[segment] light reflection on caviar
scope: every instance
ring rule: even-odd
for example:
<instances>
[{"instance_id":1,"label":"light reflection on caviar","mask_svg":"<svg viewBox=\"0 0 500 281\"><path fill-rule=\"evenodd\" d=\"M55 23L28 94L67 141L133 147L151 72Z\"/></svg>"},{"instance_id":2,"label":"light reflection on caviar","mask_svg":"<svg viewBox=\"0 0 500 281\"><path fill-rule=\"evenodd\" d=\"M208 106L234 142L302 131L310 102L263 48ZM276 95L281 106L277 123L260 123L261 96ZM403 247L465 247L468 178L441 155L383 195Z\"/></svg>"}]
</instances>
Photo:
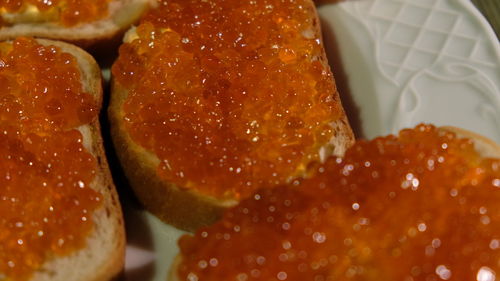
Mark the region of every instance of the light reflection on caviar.
<instances>
[{"instance_id":1,"label":"light reflection on caviar","mask_svg":"<svg viewBox=\"0 0 500 281\"><path fill-rule=\"evenodd\" d=\"M226 212L222 220L214 225L200 229L194 236L184 236L179 243L184 260L179 267L180 280L288 280L292 281L315 280L362 280L369 281L392 280L464 280L493 281L500 272L500 169L500 160L479 158L469 140L458 139L451 133L440 133L432 126L422 125L414 129L402 131L398 137L391 136L359 142L347 152L344 160L331 158L323 165L315 166L316 175L306 180L296 180L293 185L261 190L252 197Z\"/></svg>"},{"instance_id":2,"label":"light reflection on caviar","mask_svg":"<svg viewBox=\"0 0 500 281\"><path fill-rule=\"evenodd\" d=\"M52 0L48 1L32 0L0 0L0 9L3 8L10 13L21 13L30 5L35 7L42 13L55 13L58 17L61 23L66 26L73 26L78 24L91 22L106 17L108 13L108 3L112 0Z\"/></svg>"},{"instance_id":3,"label":"light reflection on caviar","mask_svg":"<svg viewBox=\"0 0 500 281\"><path fill-rule=\"evenodd\" d=\"M50 256L67 254L76 249L84 247L86 235L92 230L92 213L100 204L101 196L87 186L94 180L96 169L96 160L83 148L81 132L72 128L94 121L97 114L97 107L91 96L82 92L80 77L75 58L55 47L38 45L34 40L23 38L10 43L0 43L0 84L2 88L0 96L0 272L8 278L19 280L28 280L33 271L39 268Z\"/></svg>"},{"instance_id":4,"label":"light reflection on caviar","mask_svg":"<svg viewBox=\"0 0 500 281\"><path fill-rule=\"evenodd\" d=\"M315 18L314 9L309 1L302 0L286 3L276 0L252 1L219 1L169 0L145 17L137 29L138 39L121 47L119 58L112 70L117 82L131 90L124 107L126 125L134 141L155 153L162 161L158 172L165 180L221 198L246 197L261 185L272 186L282 183L303 172L308 162L319 159L318 150L330 140L333 132L330 123L339 119L342 111L329 68L318 57L323 55L319 35L314 32Z\"/></svg>"}]
</instances>

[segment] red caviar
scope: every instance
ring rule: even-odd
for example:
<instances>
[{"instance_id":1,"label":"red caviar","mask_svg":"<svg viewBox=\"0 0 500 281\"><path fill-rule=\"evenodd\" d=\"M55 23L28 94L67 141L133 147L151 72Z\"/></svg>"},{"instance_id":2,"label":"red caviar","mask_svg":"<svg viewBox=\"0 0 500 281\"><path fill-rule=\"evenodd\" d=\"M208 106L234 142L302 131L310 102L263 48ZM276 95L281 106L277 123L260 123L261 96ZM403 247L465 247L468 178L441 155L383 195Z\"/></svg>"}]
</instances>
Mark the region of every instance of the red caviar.
<instances>
[{"instance_id":1,"label":"red caviar","mask_svg":"<svg viewBox=\"0 0 500 281\"><path fill-rule=\"evenodd\" d=\"M174 0L162 2L161 6L146 16L137 30L138 39L120 47L120 56L112 70L117 82L130 91L123 108L126 127L134 141L157 155L161 161L158 171L161 177L182 187L193 188L200 192L219 198L240 198L250 195L257 187L281 184L304 172L307 163L319 159L319 150L329 142L333 135L331 123L340 119L343 113L329 67L322 59L323 51L314 8L310 1L302 0L287 3L277 0L250 1L220 0Z\"/></svg>"},{"instance_id":2,"label":"red caviar","mask_svg":"<svg viewBox=\"0 0 500 281\"><path fill-rule=\"evenodd\" d=\"M28 280L32 273L51 257L68 254L86 245L86 238L92 229L92 213L100 205L101 195L89 187L94 178L97 167L96 159L84 148L82 134L75 127L95 121L97 114L97 106L91 96L83 92L76 58L54 46L42 46L32 39L22 38L10 43L0 43L0 84L2 88L0 95L0 271L0 279Z\"/></svg>"},{"instance_id":3,"label":"red caviar","mask_svg":"<svg viewBox=\"0 0 500 281\"><path fill-rule=\"evenodd\" d=\"M438 132L433 126L421 125L413 129L403 130L398 137L390 136L368 141L360 141L348 150L344 159L329 158L325 164L315 166L315 175L309 179L295 181L289 186L260 190L253 196L226 212L222 220L212 226L200 229L194 236L184 236L179 243L183 259L178 268L179 280L287 280L291 281L318 280L362 280L366 281L397 280L427 281L432 280L464 280L493 281L500 272L500 180L500 160L482 158L475 151L470 140L456 138L453 133Z\"/></svg>"},{"instance_id":4,"label":"red caviar","mask_svg":"<svg viewBox=\"0 0 500 281\"><path fill-rule=\"evenodd\" d=\"M36 7L40 13L54 13L63 26L74 26L81 23L86 23L101 19L108 15L108 7L110 0L52 0L48 1L32 0L0 0L0 9L3 8L9 13L21 13L30 5Z\"/></svg>"}]
</instances>

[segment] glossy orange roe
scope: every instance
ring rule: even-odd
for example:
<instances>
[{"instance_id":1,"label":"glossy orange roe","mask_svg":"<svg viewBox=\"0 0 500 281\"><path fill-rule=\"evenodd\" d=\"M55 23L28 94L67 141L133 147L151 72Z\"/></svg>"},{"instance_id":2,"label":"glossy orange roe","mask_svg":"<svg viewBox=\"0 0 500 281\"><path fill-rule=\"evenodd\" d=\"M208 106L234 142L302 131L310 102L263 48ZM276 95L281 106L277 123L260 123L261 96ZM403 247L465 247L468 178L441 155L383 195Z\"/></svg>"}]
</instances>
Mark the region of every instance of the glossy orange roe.
<instances>
[{"instance_id":1,"label":"glossy orange roe","mask_svg":"<svg viewBox=\"0 0 500 281\"><path fill-rule=\"evenodd\" d=\"M3 8L10 13L14 13L23 12L29 5L34 6L42 13L55 13L57 16L61 24L65 26L73 26L82 23L86 23L101 19L108 15L108 5L111 0L46 0L42 1L38 0L0 0L0 9Z\"/></svg>"},{"instance_id":2,"label":"glossy orange roe","mask_svg":"<svg viewBox=\"0 0 500 281\"><path fill-rule=\"evenodd\" d=\"M97 106L90 95L83 93L80 76L75 58L53 46L41 46L31 39L22 38L11 43L0 43L0 50L0 115L0 279L28 280L34 270L38 269L49 257L64 255L85 246L87 236L92 229L92 212L100 205L101 196L88 186L94 179L97 166L96 159L83 148L82 134L74 127L94 121L97 114Z\"/></svg>"},{"instance_id":3,"label":"glossy orange roe","mask_svg":"<svg viewBox=\"0 0 500 281\"><path fill-rule=\"evenodd\" d=\"M277 0L249 1L231 0L172 0L148 14L137 29L138 39L121 47L120 56L112 70L117 82L130 91L124 107L126 125L134 141L158 155L161 160L158 172L165 180L187 188L194 188L203 193L220 198L238 198L247 196L261 185L271 186L283 183L304 171L306 164L319 158L318 152L332 137L331 122L339 119L342 111L331 73L325 62L318 60L322 53L321 42L315 28L318 24L310 1L302 0L287 3Z\"/></svg>"},{"instance_id":4,"label":"glossy orange roe","mask_svg":"<svg viewBox=\"0 0 500 281\"><path fill-rule=\"evenodd\" d=\"M331 158L324 164L316 166L316 173L311 179L294 181L292 185L258 191L255 195L226 212L222 220L214 225L200 230L193 236L183 236L179 243L184 260L179 267L180 280L295 280L361 280L365 281L398 280L428 281L433 280L462 280L495 281L500 273L500 159L484 159L478 156L469 140L458 139L451 133L437 132L434 127L422 125L414 129L402 131L398 137L390 136L369 141L361 141L349 150L343 160Z\"/></svg>"}]
</instances>

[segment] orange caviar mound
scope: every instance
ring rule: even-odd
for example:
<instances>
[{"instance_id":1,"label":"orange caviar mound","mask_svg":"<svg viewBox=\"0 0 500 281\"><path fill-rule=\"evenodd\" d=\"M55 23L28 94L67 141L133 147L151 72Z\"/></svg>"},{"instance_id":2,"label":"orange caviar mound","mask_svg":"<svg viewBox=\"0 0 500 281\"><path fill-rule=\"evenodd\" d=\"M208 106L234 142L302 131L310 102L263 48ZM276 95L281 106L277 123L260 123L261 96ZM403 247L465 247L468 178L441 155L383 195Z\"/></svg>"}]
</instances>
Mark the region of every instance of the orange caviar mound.
<instances>
[{"instance_id":1,"label":"orange caviar mound","mask_svg":"<svg viewBox=\"0 0 500 281\"><path fill-rule=\"evenodd\" d=\"M76 58L54 46L42 46L32 39L22 38L10 43L0 43L0 84L2 88L0 97L0 279L28 280L34 271L40 268L44 262L54 256L66 255L86 245L86 238L93 228L92 217L93 211L100 206L101 195L89 187L95 176L97 166L96 159L84 148L82 134L75 127L95 121L97 117L97 106L91 96L83 92Z\"/></svg>"},{"instance_id":2,"label":"orange caviar mound","mask_svg":"<svg viewBox=\"0 0 500 281\"><path fill-rule=\"evenodd\" d=\"M110 0L52 0L48 1L32 0L0 0L0 11L10 13L22 13L30 8L36 8L40 14L49 16L50 20L55 20L66 26L74 26L78 24L87 23L104 18L108 15L108 7Z\"/></svg>"},{"instance_id":3,"label":"orange caviar mound","mask_svg":"<svg viewBox=\"0 0 500 281\"><path fill-rule=\"evenodd\" d=\"M398 137L390 136L368 141L360 141L347 151L344 159L329 158L326 163L315 167L315 175L305 180L297 180L288 186L261 190L226 212L222 220L212 226L200 229L194 236L183 236L179 242L183 259L178 268L179 280L297 280L362 280L366 281L397 280L427 281L432 280L464 280L493 281L500 272L500 180L500 159L482 159L475 151L470 140L456 138L454 134L440 131L429 125L421 125L413 129L402 130Z\"/></svg>"},{"instance_id":4,"label":"orange caviar mound","mask_svg":"<svg viewBox=\"0 0 500 281\"><path fill-rule=\"evenodd\" d=\"M123 107L126 128L134 141L157 155L161 161L157 171L163 179L186 188L193 188L202 193L219 198L242 198L251 194L257 187L281 184L304 172L307 163L319 159L319 150L328 143L333 135L331 123L340 119L343 113L330 70L321 57L323 53L314 8L310 1L302 0L287 3L277 0L250 1L220 0L173 0L165 2L145 17L136 31L138 38L120 47L120 57L111 69L117 82L130 91Z\"/></svg>"}]
</instances>

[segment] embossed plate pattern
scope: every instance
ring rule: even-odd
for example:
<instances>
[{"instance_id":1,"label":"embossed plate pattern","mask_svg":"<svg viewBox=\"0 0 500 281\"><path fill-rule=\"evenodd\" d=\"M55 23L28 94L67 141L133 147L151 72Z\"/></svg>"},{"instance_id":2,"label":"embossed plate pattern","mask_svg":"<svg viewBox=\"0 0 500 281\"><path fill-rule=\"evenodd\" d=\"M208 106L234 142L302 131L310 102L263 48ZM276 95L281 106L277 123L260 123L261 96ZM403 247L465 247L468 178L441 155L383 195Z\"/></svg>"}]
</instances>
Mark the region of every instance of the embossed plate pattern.
<instances>
[{"instance_id":1,"label":"embossed plate pattern","mask_svg":"<svg viewBox=\"0 0 500 281\"><path fill-rule=\"evenodd\" d=\"M370 138L381 134L394 133L405 127L409 127L421 122L429 122L439 125L451 125L465 128L487 136L500 143L500 48L495 35L486 21L468 0L374 0L372 1L351 1L336 5L324 6L319 10L322 18L332 29L338 38L339 48L353 98L360 109L362 128L365 136Z\"/></svg>"}]
</instances>

